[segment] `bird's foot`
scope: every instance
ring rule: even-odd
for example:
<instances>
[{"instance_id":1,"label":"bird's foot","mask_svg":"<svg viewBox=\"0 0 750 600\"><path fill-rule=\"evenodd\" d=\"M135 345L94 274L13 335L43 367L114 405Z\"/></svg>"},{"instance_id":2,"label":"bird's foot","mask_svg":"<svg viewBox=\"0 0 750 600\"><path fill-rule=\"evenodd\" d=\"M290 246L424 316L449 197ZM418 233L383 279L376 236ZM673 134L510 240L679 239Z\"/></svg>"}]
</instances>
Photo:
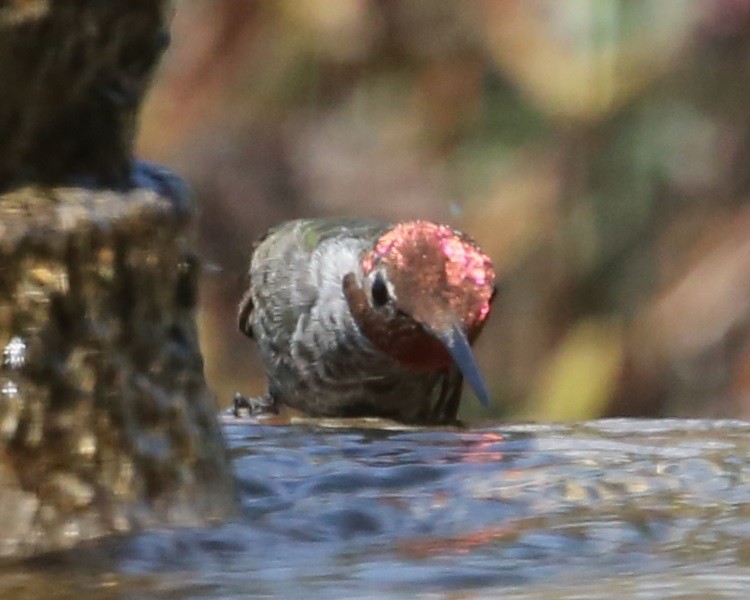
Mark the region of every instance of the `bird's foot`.
<instances>
[{"instance_id":1,"label":"bird's foot","mask_svg":"<svg viewBox=\"0 0 750 600\"><path fill-rule=\"evenodd\" d=\"M238 418L256 417L261 415L278 414L279 410L276 402L270 394L266 394L262 396L248 398L237 391L234 396L233 405L231 411L234 416Z\"/></svg>"}]
</instances>

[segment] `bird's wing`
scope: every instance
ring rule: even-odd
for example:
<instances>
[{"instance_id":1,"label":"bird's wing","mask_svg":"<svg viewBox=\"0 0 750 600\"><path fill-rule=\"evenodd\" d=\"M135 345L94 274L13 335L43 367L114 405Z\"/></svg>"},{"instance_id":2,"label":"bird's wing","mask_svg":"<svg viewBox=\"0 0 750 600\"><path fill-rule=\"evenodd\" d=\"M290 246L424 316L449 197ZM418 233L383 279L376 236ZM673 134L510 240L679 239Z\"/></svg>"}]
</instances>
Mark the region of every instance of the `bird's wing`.
<instances>
[{"instance_id":1,"label":"bird's wing","mask_svg":"<svg viewBox=\"0 0 750 600\"><path fill-rule=\"evenodd\" d=\"M254 305L252 290L252 284L251 271L248 271L246 278L246 290L242 297L238 306L238 327L240 332L252 339L254 336L252 329L252 321ZM262 243L280 228L277 226L269 230L260 238L255 241L252 248L251 257Z\"/></svg>"},{"instance_id":2,"label":"bird's wing","mask_svg":"<svg viewBox=\"0 0 750 600\"><path fill-rule=\"evenodd\" d=\"M250 283L248 280L248 286L240 301L238 308L238 325L240 332L241 332L250 338L254 337L251 325L252 321L252 314L254 306Z\"/></svg>"}]
</instances>

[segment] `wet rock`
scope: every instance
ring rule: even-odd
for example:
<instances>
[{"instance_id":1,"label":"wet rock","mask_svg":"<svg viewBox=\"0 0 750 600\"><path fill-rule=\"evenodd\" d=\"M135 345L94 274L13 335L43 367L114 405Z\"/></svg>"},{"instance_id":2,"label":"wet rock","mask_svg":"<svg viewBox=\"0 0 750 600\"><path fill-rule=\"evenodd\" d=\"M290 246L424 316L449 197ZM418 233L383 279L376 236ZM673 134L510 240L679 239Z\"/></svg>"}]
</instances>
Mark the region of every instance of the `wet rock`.
<instances>
[{"instance_id":1,"label":"wet rock","mask_svg":"<svg viewBox=\"0 0 750 600\"><path fill-rule=\"evenodd\" d=\"M170 3L156 0L74 1L16 0L0 5L0 74L4 90L0 98L0 524L0 558L22 556L75 546L88 539L152 526L206 524L233 511L233 486L211 395L206 386L194 319L198 264L191 248L194 207L186 185L160 167L131 161L134 117L155 63L166 43Z\"/></svg>"},{"instance_id":2,"label":"wet rock","mask_svg":"<svg viewBox=\"0 0 750 600\"><path fill-rule=\"evenodd\" d=\"M191 215L189 204L175 189L135 188L127 193L56 188L24 187L0 198L0 468L0 522L15 524L0 531L0 554L15 554L71 545L82 539L159 523L191 524L225 515L231 507L231 486L211 396L205 385L194 320L196 263L190 248L189 224Z\"/></svg>"}]
</instances>

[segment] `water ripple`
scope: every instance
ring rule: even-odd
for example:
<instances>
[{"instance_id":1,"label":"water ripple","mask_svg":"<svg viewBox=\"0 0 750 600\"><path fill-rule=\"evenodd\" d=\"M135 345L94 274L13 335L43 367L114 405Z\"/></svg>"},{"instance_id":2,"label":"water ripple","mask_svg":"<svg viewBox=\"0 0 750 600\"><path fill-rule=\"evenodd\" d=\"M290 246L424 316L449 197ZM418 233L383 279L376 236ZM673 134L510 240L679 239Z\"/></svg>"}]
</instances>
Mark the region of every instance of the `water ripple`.
<instances>
[{"instance_id":1,"label":"water ripple","mask_svg":"<svg viewBox=\"0 0 750 600\"><path fill-rule=\"evenodd\" d=\"M738 421L656 421L610 420L566 426L513 425L476 427L468 430L380 428L374 423L338 426L241 424L224 427L236 473L241 511L239 519L214 529L148 533L122 543L116 554L120 590L143 589L153 598L304 597L402 597L419 592L440 596L457 591L464 597L549 598L627 598L750 597L750 580L744 570L750 561L750 424Z\"/></svg>"}]
</instances>

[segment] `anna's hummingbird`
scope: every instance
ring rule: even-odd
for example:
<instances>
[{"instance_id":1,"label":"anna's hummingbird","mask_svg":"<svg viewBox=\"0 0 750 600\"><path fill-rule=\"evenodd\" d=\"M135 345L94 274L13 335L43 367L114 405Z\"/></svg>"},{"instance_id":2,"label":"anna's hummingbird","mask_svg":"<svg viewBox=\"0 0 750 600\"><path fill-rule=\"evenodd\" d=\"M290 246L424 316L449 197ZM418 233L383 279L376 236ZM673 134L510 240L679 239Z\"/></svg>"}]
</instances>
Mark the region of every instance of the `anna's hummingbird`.
<instances>
[{"instance_id":1,"label":"anna's hummingbird","mask_svg":"<svg viewBox=\"0 0 750 600\"><path fill-rule=\"evenodd\" d=\"M269 381L267 401L274 405L285 404L313 417L385 417L407 422L449 423L455 421L464 376L485 406L490 400L470 347L486 322L494 295L495 274L490 259L469 237L447 226L424 221L403 222L395 225L356 219L294 220L271 229L255 248L249 271L249 287L239 306L239 328L256 341Z\"/></svg>"}]
</instances>

